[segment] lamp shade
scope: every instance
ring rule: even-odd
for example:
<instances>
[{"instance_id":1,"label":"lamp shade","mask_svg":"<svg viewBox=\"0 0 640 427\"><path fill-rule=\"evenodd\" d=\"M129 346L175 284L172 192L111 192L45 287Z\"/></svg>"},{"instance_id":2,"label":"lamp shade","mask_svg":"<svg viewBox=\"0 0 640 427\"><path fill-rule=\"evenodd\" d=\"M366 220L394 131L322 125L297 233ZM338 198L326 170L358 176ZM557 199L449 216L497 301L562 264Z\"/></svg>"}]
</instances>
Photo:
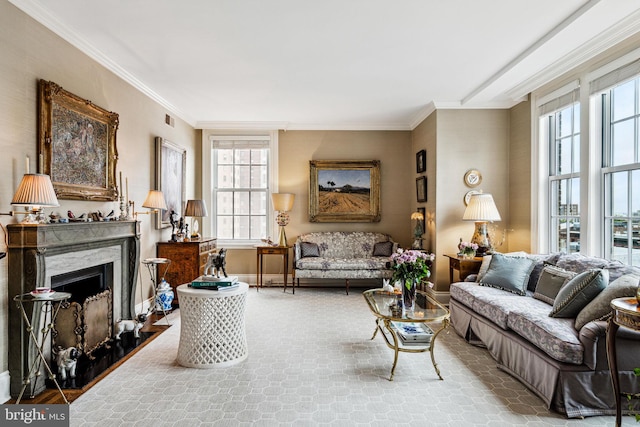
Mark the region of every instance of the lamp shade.
<instances>
[{"instance_id":1,"label":"lamp shade","mask_svg":"<svg viewBox=\"0 0 640 427\"><path fill-rule=\"evenodd\" d=\"M275 210L279 212L286 212L291 211L293 206L294 200L295 195L290 193L273 193L271 194L273 205Z\"/></svg>"},{"instance_id":2,"label":"lamp shade","mask_svg":"<svg viewBox=\"0 0 640 427\"><path fill-rule=\"evenodd\" d=\"M424 218L423 214L419 212L413 212L411 215L411 219L414 220L423 220Z\"/></svg>"},{"instance_id":3,"label":"lamp shade","mask_svg":"<svg viewBox=\"0 0 640 427\"><path fill-rule=\"evenodd\" d=\"M145 200L141 206L145 208L167 210L167 206L162 192L158 190L150 190Z\"/></svg>"},{"instance_id":4,"label":"lamp shade","mask_svg":"<svg viewBox=\"0 0 640 427\"><path fill-rule=\"evenodd\" d=\"M204 217L208 216L207 209L205 204L203 200L188 200L185 209L184 217Z\"/></svg>"},{"instance_id":5,"label":"lamp shade","mask_svg":"<svg viewBox=\"0 0 640 427\"><path fill-rule=\"evenodd\" d=\"M468 204L463 215L463 220L478 221L500 221L501 218L491 194L486 194L482 193L480 194L475 194L471 196Z\"/></svg>"},{"instance_id":6,"label":"lamp shade","mask_svg":"<svg viewBox=\"0 0 640 427\"><path fill-rule=\"evenodd\" d=\"M30 206L53 207L59 206L59 204L49 175L43 174L25 174L10 204L20 206Z\"/></svg>"}]
</instances>

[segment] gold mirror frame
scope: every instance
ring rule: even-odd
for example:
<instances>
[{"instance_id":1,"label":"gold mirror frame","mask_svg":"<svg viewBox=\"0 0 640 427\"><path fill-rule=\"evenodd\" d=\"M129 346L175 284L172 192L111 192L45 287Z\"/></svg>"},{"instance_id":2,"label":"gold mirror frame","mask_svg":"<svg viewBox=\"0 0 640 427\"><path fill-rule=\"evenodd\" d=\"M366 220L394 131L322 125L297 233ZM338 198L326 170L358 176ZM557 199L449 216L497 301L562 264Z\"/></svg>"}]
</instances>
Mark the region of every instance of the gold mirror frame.
<instances>
[{"instance_id":1,"label":"gold mirror frame","mask_svg":"<svg viewBox=\"0 0 640 427\"><path fill-rule=\"evenodd\" d=\"M380 160L356 161L331 161L318 160L310 162L309 222L379 222L381 218L380 211ZM338 205L341 198L354 198L362 207L361 211L336 210L334 204L331 211L324 207L327 196L337 199ZM323 182L326 177L334 173L338 176L342 175L346 180L325 187ZM369 182L349 182L350 170L355 175L362 173L369 176ZM368 195L359 185L365 186L369 185Z\"/></svg>"},{"instance_id":2,"label":"gold mirror frame","mask_svg":"<svg viewBox=\"0 0 640 427\"><path fill-rule=\"evenodd\" d=\"M116 201L118 196L115 178L117 158L116 137L119 121L118 114L104 109L65 90L60 86L50 81L40 80L38 87L38 141L39 171L50 176L58 199L71 200ZM95 154L94 162L82 169L80 164L74 160L81 158L91 161L91 156L86 155L87 151ZM78 177L86 179L84 183L78 185ZM58 115L62 116L65 120L59 119ZM55 116L54 109L59 109Z\"/></svg>"}]
</instances>

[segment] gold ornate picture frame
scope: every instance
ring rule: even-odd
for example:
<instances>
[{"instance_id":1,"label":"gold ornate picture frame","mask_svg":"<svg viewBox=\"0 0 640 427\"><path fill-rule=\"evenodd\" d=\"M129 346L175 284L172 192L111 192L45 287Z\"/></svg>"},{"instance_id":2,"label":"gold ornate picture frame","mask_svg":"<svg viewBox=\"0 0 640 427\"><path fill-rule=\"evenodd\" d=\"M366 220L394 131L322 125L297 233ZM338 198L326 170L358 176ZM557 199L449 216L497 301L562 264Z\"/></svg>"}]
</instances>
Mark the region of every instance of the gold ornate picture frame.
<instances>
[{"instance_id":1,"label":"gold ornate picture frame","mask_svg":"<svg viewBox=\"0 0 640 427\"><path fill-rule=\"evenodd\" d=\"M104 109L65 90L60 86L50 81L40 80L38 87L38 142L39 172L50 175L58 199L79 200L116 201L118 194L115 178L117 158L116 137L119 121L118 114Z\"/></svg>"},{"instance_id":2,"label":"gold ornate picture frame","mask_svg":"<svg viewBox=\"0 0 640 427\"><path fill-rule=\"evenodd\" d=\"M380 160L356 161L331 161L317 160L310 163L309 221L314 222L380 222Z\"/></svg>"}]
</instances>

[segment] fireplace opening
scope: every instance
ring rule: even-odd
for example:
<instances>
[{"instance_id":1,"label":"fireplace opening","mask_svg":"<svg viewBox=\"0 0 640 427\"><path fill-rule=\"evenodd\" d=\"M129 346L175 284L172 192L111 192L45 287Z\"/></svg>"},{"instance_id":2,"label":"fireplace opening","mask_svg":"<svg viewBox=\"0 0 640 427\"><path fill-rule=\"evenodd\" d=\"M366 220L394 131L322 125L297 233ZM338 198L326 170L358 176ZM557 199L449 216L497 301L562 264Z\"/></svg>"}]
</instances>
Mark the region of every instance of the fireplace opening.
<instances>
[{"instance_id":1,"label":"fireplace opening","mask_svg":"<svg viewBox=\"0 0 640 427\"><path fill-rule=\"evenodd\" d=\"M52 335L52 365L57 371L56 351L73 347L81 351L76 363L76 379L67 378L59 384L64 388L82 388L122 359L154 333L140 332L140 338L136 339L132 334L122 334L120 342L113 339L113 323L118 320L113 318L113 281L114 267L112 262L100 265L81 269L50 277L52 290L71 293L71 297L59 312Z\"/></svg>"},{"instance_id":2,"label":"fireplace opening","mask_svg":"<svg viewBox=\"0 0 640 427\"><path fill-rule=\"evenodd\" d=\"M111 287L106 284L112 284L113 278L113 263L109 263L70 272L51 277L51 286L54 291L67 292L71 293L70 302L74 302L83 303L87 298L95 295Z\"/></svg>"}]
</instances>

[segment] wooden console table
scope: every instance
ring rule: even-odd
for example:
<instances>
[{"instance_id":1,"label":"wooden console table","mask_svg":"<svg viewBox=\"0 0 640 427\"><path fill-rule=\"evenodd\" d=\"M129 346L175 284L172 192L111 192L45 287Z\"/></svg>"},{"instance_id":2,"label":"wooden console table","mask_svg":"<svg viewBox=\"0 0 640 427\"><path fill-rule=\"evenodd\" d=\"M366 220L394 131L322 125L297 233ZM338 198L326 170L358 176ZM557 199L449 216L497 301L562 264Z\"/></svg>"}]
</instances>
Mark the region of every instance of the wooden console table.
<instances>
[{"instance_id":1,"label":"wooden console table","mask_svg":"<svg viewBox=\"0 0 640 427\"><path fill-rule=\"evenodd\" d=\"M606 337L607 359L613 387L614 395L616 402L616 427L621 425L621 403L622 394L620 390L620 382L617 364L616 339L616 334L620 326L626 327L636 331L640 331L640 310L638 306L638 300L635 298L618 298L611 301L612 316L608 322Z\"/></svg>"},{"instance_id":2,"label":"wooden console table","mask_svg":"<svg viewBox=\"0 0 640 427\"><path fill-rule=\"evenodd\" d=\"M289 261L289 251L292 246L257 246L257 276L256 289L259 290L259 288L263 286L263 256L272 254L277 255L283 255L283 262L284 290L286 293ZM293 282L292 285L293 293L295 293L295 285Z\"/></svg>"},{"instance_id":3,"label":"wooden console table","mask_svg":"<svg viewBox=\"0 0 640 427\"><path fill-rule=\"evenodd\" d=\"M479 270L482 263L482 257L477 257L469 259L459 257L455 254L445 254L446 257L449 258L449 275L450 283L454 283L453 275L453 271L457 270L459 274L459 280L463 282L465 278L471 274L476 274Z\"/></svg>"},{"instance_id":4,"label":"wooden console table","mask_svg":"<svg viewBox=\"0 0 640 427\"><path fill-rule=\"evenodd\" d=\"M171 267L166 271L165 279L171 286L174 292L174 298L172 305L176 308L179 304L179 300L177 291L177 287L182 284L189 283L204 273L209 254L216 251L216 238L202 238L199 240L193 240L186 242L157 242L156 252L158 258L168 258L171 262Z\"/></svg>"}]
</instances>

